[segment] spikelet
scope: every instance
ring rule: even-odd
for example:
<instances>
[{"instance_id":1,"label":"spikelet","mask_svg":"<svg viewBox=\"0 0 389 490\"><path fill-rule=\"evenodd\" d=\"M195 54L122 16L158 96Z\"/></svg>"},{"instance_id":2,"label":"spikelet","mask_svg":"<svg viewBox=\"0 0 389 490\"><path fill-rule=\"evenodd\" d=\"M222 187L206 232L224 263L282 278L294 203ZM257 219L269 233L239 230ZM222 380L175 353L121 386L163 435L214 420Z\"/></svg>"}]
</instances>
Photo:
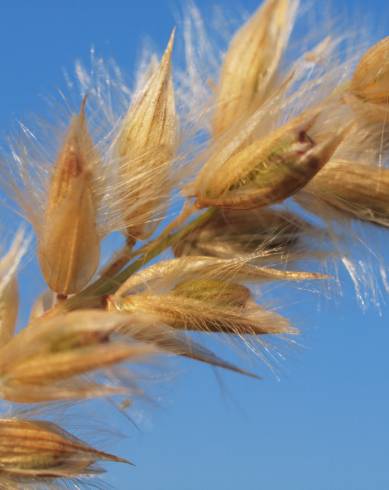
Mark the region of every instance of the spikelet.
<instances>
[{"instance_id":1,"label":"spikelet","mask_svg":"<svg viewBox=\"0 0 389 490\"><path fill-rule=\"evenodd\" d=\"M113 316L101 311L84 310L45 320L37 320L14 337L0 352L0 392L3 398L13 402L25 403L86 398L126 392L125 388L99 384L81 376L92 375L97 371L125 361L132 361L141 359L151 355L157 351L150 345L130 342L122 337L116 339L115 332L120 325L121 319L120 315Z\"/></svg>"},{"instance_id":2,"label":"spikelet","mask_svg":"<svg viewBox=\"0 0 389 490\"><path fill-rule=\"evenodd\" d=\"M174 288L177 284L191 280L204 278L221 280L226 281L230 280L239 281L271 281L275 280L294 281L322 279L326 277L316 273L283 270L267 267L260 267L254 264L257 255L253 254L246 257L238 257L231 259L224 259L204 256L182 257L158 262L138 272L125 281L121 287L117 289L114 297L119 298L150 291L151 290L163 293L168 288Z\"/></svg>"},{"instance_id":3,"label":"spikelet","mask_svg":"<svg viewBox=\"0 0 389 490\"><path fill-rule=\"evenodd\" d=\"M202 255L223 258L230 258L250 254L256 254L258 262L263 262L268 260L285 259L289 261L296 257L304 256L309 253L303 242L306 235L314 236L318 233L315 227L295 214L284 210L266 208L258 210L216 210L205 223L186 235L174 244L173 248L175 256L197 256Z\"/></svg>"},{"instance_id":4,"label":"spikelet","mask_svg":"<svg viewBox=\"0 0 389 490\"><path fill-rule=\"evenodd\" d=\"M158 216L161 206L165 208L172 182L171 177L171 163L175 155L177 144L177 121L171 72L171 58L174 40L174 30L159 66L155 68L144 89L138 94L121 123L117 140L114 144L120 160L119 177L121 185L121 191L129 197L122 199L122 212L127 228L127 234L135 239L143 239L150 235L158 224Z\"/></svg>"},{"instance_id":5,"label":"spikelet","mask_svg":"<svg viewBox=\"0 0 389 490\"><path fill-rule=\"evenodd\" d=\"M386 168L342 160L335 160L313 179L303 191L310 194L316 200L320 200L342 212L355 218L388 227L389 223L389 170Z\"/></svg>"},{"instance_id":6,"label":"spikelet","mask_svg":"<svg viewBox=\"0 0 389 490\"><path fill-rule=\"evenodd\" d=\"M92 447L62 429L56 424L40 420L32 420L13 417L15 418L0 418L0 488L25 488L24 485L34 484L43 486L56 479L61 479L65 478L70 480L99 474L103 471L95 464L99 461L130 463L126 460Z\"/></svg>"},{"instance_id":7,"label":"spikelet","mask_svg":"<svg viewBox=\"0 0 389 490\"><path fill-rule=\"evenodd\" d=\"M317 144L311 137L309 132L315 121L316 116L303 121L301 116L262 139L257 140L237 151L226 159L223 151L217 152L205 163L191 190L196 198L196 205L201 208L209 206L236 209L252 209L280 202L294 194L308 183L327 162L331 157L345 136L345 130L331 135L322 142Z\"/></svg>"},{"instance_id":8,"label":"spikelet","mask_svg":"<svg viewBox=\"0 0 389 490\"><path fill-rule=\"evenodd\" d=\"M109 299L110 310L140 314L153 314L162 323L178 329L198 331L218 332L243 335L253 335L271 333L295 333L284 318L272 312L267 311L255 304L248 289L240 283L244 281L319 279L323 277L319 274L300 272L283 271L274 269L257 267L242 259L218 259L207 257L184 257L158 263L143 270L129 278Z\"/></svg>"},{"instance_id":9,"label":"spikelet","mask_svg":"<svg viewBox=\"0 0 389 490\"><path fill-rule=\"evenodd\" d=\"M350 91L361 99L374 104L388 104L389 92L389 37L386 37L369 49L363 56L357 66L353 75L350 85Z\"/></svg>"},{"instance_id":10,"label":"spikelet","mask_svg":"<svg viewBox=\"0 0 389 490\"><path fill-rule=\"evenodd\" d=\"M161 324L161 320L158 315L154 315L150 312L146 314L142 311L140 314L127 312L122 313L123 319L123 323L121 327L121 332L129 335L136 340L153 344L163 351L205 363L212 366L229 370L241 374L252 377L259 377L254 374L243 369L221 358L210 350L201 345L184 332L178 331L171 327ZM109 309L117 310L114 303L113 305L109 299Z\"/></svg>"},{"instance_id":11,"label":"spikelet","mask_svg":"<svg viewBox=\"0 0 389 490\"><path fill-rule=\"evenodd\" d=\"M298 333L291 327L286 319L275 313L270 312L257 306L240 308L229 305L222 304L214 298L220 296L227 285L223 282L217 291L215 291L204 300L185 296L174 292L162 295L150 294L142 294L121 298L109 298L111 311L127 312L147 315L151 313L158 318L161 323L166 324L176 329L203 332L222 333L238 335L252 335Z\"/></svg>"},{"instance_id":12,"label":"spikelet","mask_svg":"<svg viewBox=\"0 0 389 490\"><path fill-rule=\"evenodd\" d=\"M267 0L235 35L228 48L221 71L219 84L216 88L216 106L213 124L213 134L216 136L235 124L236 122L249 116L256 110L271 91L272 87L282 55L286 47L293 24L298 4L298 1L283 0Z\"/></svg>"},{"instance_id":13,"label":"spikelet","mask_svg":"<svg viewBox=\"0 0 389 490\"><path fill-rule=\"evenodd\" d=\"M86 99L84 98L80 113L73 118L56 161L50 183L43 224L38 233L38 256L43 274L50 288L55 292L66 295L80 291L89 281L98 267L100 239L96 222L97 204L93 189L93 176L94 168L99 161L86 125L85 108Z\"/></svg>"},{"instance_id":14,"label":"spikelet","mask_svg":"<svg viewBox=\"0 0 389 490\"><path fill-rule=\"evenodd\" d=\"M16 273L21 260L27 249L29 241L24 238L24 233L21 229L16 234L13 242L8 252L0 260L0 348L8 342L12 338L15 329L18 312L19 299L18 288Z\"/></svg>"}]
</instances>

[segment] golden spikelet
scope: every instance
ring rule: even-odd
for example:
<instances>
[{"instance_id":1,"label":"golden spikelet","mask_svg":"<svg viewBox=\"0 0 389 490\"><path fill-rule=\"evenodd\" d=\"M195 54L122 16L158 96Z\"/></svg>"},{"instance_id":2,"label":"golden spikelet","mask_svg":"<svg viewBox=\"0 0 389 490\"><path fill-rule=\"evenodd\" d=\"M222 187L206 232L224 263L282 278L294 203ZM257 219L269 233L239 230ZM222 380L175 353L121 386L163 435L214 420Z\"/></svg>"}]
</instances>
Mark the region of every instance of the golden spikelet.
<instances>
[{"instance_id":1,"label":"golden spikelet","mask_svg":"<svg viewBox=\"0 0 389 490\"><path fill-rule=\"evenodd\" d=\"M142 313L146 315L152 313L162 323L181 330L232 334L237 335L252 335L298 333L295 329L291 327L286 319L277 314L253 305L237 308L239 307L221 305L218 296L222 296L222 292L225 287L224 282L222 288L207 297L206 301L186 296L172 292L164 295L150 294L143 294L135 295L124 298L110 298L111 309L115 311Z\"/></svg>"},{"instance_id":2,"label":"golden spikelet","mask_svg":"<svg viewBox=\"0 0 389 490\"><path fill-rule=\"evenodd\" d=\"M207 348L195 341L188 335L185 332L179 331L167 325L163 325L159 316L155 315L150 312L146 313L142 312L130 312L126 311L124 314L122 311L123 321L120 331L141 342L146 342L154 344L163 351L171 353L204 363L213 366L225 369L248 376L258 378L258 376L239 367L232 363L221 358ZM114 304L109 300L109 309L117 310Z\"/></svg>"},{"instance_id":3,"label":"golden spikelet","mask_svg":"<svg viewBox=\"0 0 389 490\"><path fill-rule=\"evenodd\" d=\"M235 209L250 209L257 208L280 202L294 194L309 182L329 160L345 136L345 130L331 135L322 142L318 143L313 140L309 133L316 117L310 118L302 124L302 117L298 117L264 138L257 140L238 150L233 154L224 159L223 151L217 152L208 160L200 172L191 190L196 198L196 206L201 207L217 207Z\"/></svg>"},{"instance_id":4,"label":"golden spikelet","mask_svg":"<svg viewBox=\"0 0 389 490\"><path fill-rule=\"evenodd\" d=\"M126 312L145 315L150 314L159 319L160 323L179 329L198 331L218 332L243 335L253 335L271 333L295 333L285 319L256 305L252 299L249 289L241 284L242 281L291 280L319 279L325 277L320 274L279 270L251 265L247 259L219 259L208 257L183 257L160 262L141 271L129 278L109 299L109 308L113 311Z\"/></svg>"},{"instance_id":5,"label":"golden spikelet","mask_svg":"<svg viewBox=\"0 0 389 490\"><path fill-rule=\"evenodd\" d=\"M216 106L213 123L213 134L216 136L232 126L238 121L248 117L256 110L271 91L280 61L287 44L292 27L298 2L287 0L267 0L235 35L230 44L221 69L220 80L216 88Z\"/></svg>"},{"instance_id":6,"label":"golden spikelet","mask_svg":"<svg viewBox=\"0 0 389 490\"><path fill-rule=\"evenodd\" d=\"M66 295L80 291L89 281L98 267L100 242L96 221L97 203L93 188L93 174L98 163L98 157L87 129L85 110L86 99L84 98L79 115L74 116L71 123L54 167L49 188L43 223L38 233L38 256L42 271L46 281L50 288L57 293Z\"/></svg>"},{"instance_id":7,"label":"golden spikelet","mask_svg":"<svg viewBox=\"0 0 389 490\"><path fill-rule=\"evenodd\" d=\"M389 223L389 169L350 161L334 160L307 185L304 191L315 200L320 200L346 214L358 219L371 222L388 227Z\"/></svg>"},{"instance_id":8,"label":"golden spikelet","mask_svg":"<svg viewBox=\"0 0 389 490\"><path fill-rule=\"evenodd\" d=\"M132 361L141 359L151 355L157 351L150 345L130 342L122 337L116 339L115 332L120 325L121 319L120 315L114 316L104 312L84 310L45 320L37 320L13 338L0 352L0 392L3 398L14 402L27 403L55 400L86 398L124 392L126 388L102 385L81 376L93 373L124 361Z\"/></svg>"},{"instance_id":9,"label":"golden spikelet","mask_svg":"<svg viewBox=\"0 0 389 490\"><path fill-rule=\"evenodd\" d=\"M359 62L354 72L350 85L350 91L361 99L371 103L388 105L389 96L389 37L386 37L370 48L363 56Z\"/></svg>"},{"instance_id":10,"label":"golden spikelet","mask_svg":"<svg viewBox=\"0 0 389 490\"><path fill-rule=\"evenodd\" d=\"M289 261L296 257L304 256L308 252L302 244L306 235L316 236L317 232L314 227L295 214L284 210L263 208L265 209L241 210L217 209L203 225L197 228L174 244L173 248L175 256L197 256L201 255L224 258L231 258L251 253L256 255L259 263L268 260L272 261L284 257Z\"/></svg>"},{"instance_id":11,"label":"golden spikelet","mask_svg":"<svg viewBox=\"0 0 389 490\"><path fill-rule=\"evenodd\" d=\"M92 476L103 471L94 465L99 461L107 461L129 463L127 460L99 450L88 445L62 429L56 424L44 421L15 418L0 418L0 487L3 488L2 483L13 485L33 483L44 484L48 480L62 478L71 479L86 476ZM10 486L4 488L16 488Z\"/></svg>"},{"instance_id":12,"label":"golden spikelet","mask_svg":"<svg viewBox=\"0 0 389 490\"><path fill-rule=\"evenodd\" d=\"M201 279L216 279L226 281L271 281L276 280L293 281L322 279L326 277L316 273L283 270L267 267L260 267L255 265L256 253L248 256L226 259L204 256L195 256L183 257L167 260L163 260L140 271L126 280L114 295L115 298L126 297L131 295L150 291L161 292L174 288L178 284L188 280Z\"/></svg>"},{"instance_id":13,"label":"golden spikelet","mask_svg":"<svg viewBox=\"0 0 389 490\"><path fill-rule=\"evenodd\" d=\"M159 66L155 68L143 91L139 93L122 121L115 146L120 160L119 176L122 192L130 197L130 202L123 196L122 212L127 228L127 234L135 239L148 237L159 223L156 216L160 210L160 206L164 207L169 195L171 186L171 162L175 155L177 144L177 120L171 71L171 57L173 48L175 31L173 32ZM141 203L133 212L129 211L137 201Z\"/></svg>"}]
</instances>

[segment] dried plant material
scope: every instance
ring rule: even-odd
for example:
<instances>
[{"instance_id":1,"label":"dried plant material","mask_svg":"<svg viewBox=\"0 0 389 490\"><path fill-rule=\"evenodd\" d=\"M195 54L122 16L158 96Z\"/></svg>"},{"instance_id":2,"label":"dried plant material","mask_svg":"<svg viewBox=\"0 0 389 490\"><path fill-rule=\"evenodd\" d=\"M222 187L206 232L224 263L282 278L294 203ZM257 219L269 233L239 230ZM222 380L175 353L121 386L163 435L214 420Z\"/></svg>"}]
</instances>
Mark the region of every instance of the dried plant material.
<instances>
[{"instance_id":1,"label":"dried plant material","mask_svg":"<svg viewBox=\"0 0 389 490\"><path fill-rule=\"evenodd\" d=\"M207 297L206 301L188 297L173 292L161 295L144 293L120 298L110 297L111 310L140 314L151 314L158 318L159 322L180 330L198 331L230 334L237 335L253 335L297 333L295 329L291 327L286 319L277 314L263 309L253 303L249 302L243 307L238 307L221 305L217 299L217 292ZM218 294L222 295L223 288Z\"/></svg>"},{"instance_id":2,"label":"dried plant material","mask_svg":"<svg viewBox=\"0 0 389 490\"><path fill-rule=\"evenodd\" d=\"M41 294L37 299L33 305L30 312L30 321L31 321L40 317L49 310L54 307L57 302L57 298L54 292L48 289Z\"/></svg>"},{"instance_id":3,"label":"dried plant material","mask_svg":"<svg viewBox=\"0 0 389 490\"><path fill-rule=\"evenodd\" d=\"M353 75L350 86L350 91L357 96L367 102L387 105L389 98L389 37L386 37L369 49L363 56L357 66Z\"/></svg>"},{"instance_id":4,"label":"dried plant material","mask_svg":"<svg viewBox=\"0 0 389 490\"><path fill-rule=\"evenodd\" d=\"M217 305L223 307L244 308L251 297L251 293L249 289L241 284L231 283L215 279L193 279L179 283L172 291L174 295L203 302L216 304Z\"/></svg>"},{"instance_id":5,"label":"dried plant material","mask_svg":"<svg viewBox=\"0 0 389 490\"><path fill-rule=\"evenodd\" d=\"M241 210L217 209L203 225L198 227L174 244L173 248L175 256L207 256L223 258L230 258L250 254L256 254L259 263L268 260L273 261L279 259L286 258L288 261L307 253L302 244L306 235L316 235L317 231L314 226L310 224L295 214L284 210L261 208L263 209Z\"/></svg>"},{"instance_id":6,"label":"dried plant material","mask_svg":"<svg viewBox=\"0 0 389 490\"><path fill-rule=\"evenodd\" d=\"M225 259L203 256L182 257L158 262L140 271L129 278L116 292L112 297L117 298L124 298L130 295L144 293L151 291L161 293L172 289L182 282L197 280L217 280L238 282L251 281L270 281L277 280L294 281L324 279L326 276L316 273L283 270L267 267L260 267L254 264L256 254L250 256Z\"/></svg>"},{"instance_id":7,"label":"dried plant material","mask_svg":"<svg viewBox=\"0 0 389 490\"><path fill-rule=\"evenodd\" d=\"M174 157L177 145L177 120L171 71L171 58L174 40L174 30L166 50L158 67L154 71L144 89L139 93L122 122L115 146L121 162L119 170L121 190L128 198L124 198L122 203L125 223L127 227L127 234L135 239L139 238L143 239L150 235L158 224L158 219L155 215L160 213L161 206L165 209L172 184L171 177L171 164Z\"/></svg>"},{"instance_id":8,"label":"dried plant material","mask_svg":"<svg viewBox=\"0 0 389 490\"><path fill-rule=\"evenodd\" d=\"M178 331L171 327L162 324L158 315L154 316L150 313L145 314L144 312L130 313L123 313L123 323L121 331L129 335L133 338L141 342L150 342L162 350L168 352L194 360L202 362L212 366L225 369L248 376L258 378L258 376L216 356L213 352L201 345L184 332ZM115 311L117 307L109 301L109 308Z\"/></svg>"},{"instance_id":9,"label":"dried plant material","mask_svg":"<svg viewBox=\"0 0 389 490\"><path fill-rule=\"evenodd\" d=\"M263 309L255 304L248 289L239 282L244 281L273 280L277 279L292 280L316 279L324 277L319 274L300 272L293 272L253 266L247 260L237 259L218 259L207 257L183 257L160 262L141 271L128 279L109 300L109 306L112 311L126 312L135 314L152 315L161 323L179 329L198 331L218 332L243 335L253 335L271 333L295 333L294 329L290 327L286 319L274 313Z\"/></svg>"},{"instance_id":10,"label":"dried plant material","mask_svg":"<svg viewBox=\"0 0 389 490\"><path fill-rule=\"evenodd\" d=\"M196 198L196 206L201 207L216 207L236 209L252 209L280 202L294 194L308 183L327 162L333 154L345 135L345 131L331 135L321 143L314 142L309 132L316 119L309 119L305 124L301 124L301 116L267 136L243 147L225 160L222 151L213 155L205 164L193 186L193 192Z\"/></svg>"},{"instance_id":11,"label":"dried plant material","mask_svg":"<svg viewBox=\"0 0 389 490\"><path fill-rule=\"evenodd\" d=\"M152 346L139 343L132 343L115 333L120 325L121 319L120 315L109 315L104 312L84 310L45 320L37 320L12 339L0 352L0 373L2 397L10 401L26 403L68 399L87 398L124 392L126 388L99 384L92 380L81 377L88 374L92 376L95 372L125 361L135 361L146 358L156 352Z\"/></svg>"},{"instance_id":12,"label":"dried plant material","mask_svg":"<svg viewBox=\"0 0 389 490\"><path fill-rule=\"evenodd\" d=\"M389 169L355 162L335 160L327 166L303 189L307 199L319 200L355 218L388 227L389 223Z\"/></svg>"},{"instance_id":13,"label":"dried plant material","mask_svg":"<svg viewBox=\"0 0 389 490\"><path fill-rule=\"evenodd\" d=\"M57 425L46 421L15 418L1 418L0 423L0 487L4 488L13 488L18 484L40 483L44 485L50 479L73 479L97 474L103 471L95 464L99 461L107 461L129 463L127 460L99 450L92 447L62 429ZM5 486L13 484L14 486Z\"/></svg>"},{"instance_id":14,"label":"dried plant material","mask_svg":"<svg viewBox=\"0 0 389 490\"><path fill-rule=\"evenodd\" d=\"M84 99L79 115L74 116L56 161L51 179L43 224L38 234L38 256L43 274L48 285L55 292L66 295L80 291L89 281L98 267L100 240L96 222L97 203L93 188L94 168L98 162L98 157L88 132L85 114L85 107L86 99Z\"/></svg>"},{"instance_id":15,"label":"dried plant material","mask_svg":"<svg viewBox=\"0 0 389 490\"><path fill-rule=\"evenodd\" d=\"M15 236L14 240L8 252L0 260L0 348L8 342L12 337L14 333L18 314L19 297L17 280L16 275L17 269L23 256L26 252L29 242L24 238L24 234L21 229Z\"/></svg>"},{"instance_id":16,"label":"dried plant material","mask_svg":"<svg viewBox=\"0 0 389 490\"><path fill-rule=\"evenodd\" d=\"M289 42L300 0L266 0L228 44L223 31L236 25L220 8L213 42L207 36L205 24L195 6L189 5L190 19L184 20L186 70L177 77L172 68L173 33L161 60L148 50L130 91L118 66L94 56L90 73L77 63L77 73L82 95L88 94L88 125L85 114L85 96L79 114L74 116L65 132L56 106L50 110L57 123L39 122L30 129L20 122L17 138L11 138L10 150L0 177L7 191L36 231L39 263L50 289L36 300L26 327L14 335L17 304L14 275L27 244L20 234L8 254L0 260L0 394L4 404L33 403L35 416L44 414L55 403L56 411L70 405L72 418L78 403L97 396L123 412L139 397L146 399L143 371L156 356L180 356L257 379L255 373L245 369L245 360L253 353L272 365L284 357L273 344L285 338L291 345L299 332L277 307L284 305L273 281L284 282L279 289L296 287L307 302L313 281L329 279L327 275L297 269L298 259L319 259L327 270L327 259L334 260L335 279L324 283L323 287L341 287L343 278L337 271L339 264L347 269L362 307L368 302L378 305L383 293L376 285L378 276L389 291L385 265L373 263L382 253L371 232L384 233L384 229L368 227L369 237L364 241L362 220L388 227L389 194L388 161L388 38L367 51L354 71L359 39L348 56L345 43L348 34L317 36L317 29L299 36L293 43ZM24 408L21 416L0 418L0 489L77 487L100 471L96 462L123 460L93 448L49 422L28 419ZM98 272L100 241L114 231L125 233L125 244ZM242 366L218 355L204 346L216 340L244 347ZM168 210L175 214L179 193L185 197L180 213L170 219ZM295 302L294 291L286 298L290 308ZM160 260L172 248L176 258ZM117 395L126 397L123 403L117 403ZM136 240L148 240L135 248Z\"/></svg>"},{"instance_id":17,"label":"dried plant material","mask_svg":"<svg viewBox=\"0 0 389 490\"><path fill-rule=\"evenodd\" d=\"M221 70L220 81L216 89L217 94L216 107L213 124L213 130L214 136L220 134L240 120L249 116L257 109L271 90L283 53L285 49L293 26L295 15L298 5L298 1L282 0L267 0L235 35L230 44Z\"/></svg>"}]
</instances>

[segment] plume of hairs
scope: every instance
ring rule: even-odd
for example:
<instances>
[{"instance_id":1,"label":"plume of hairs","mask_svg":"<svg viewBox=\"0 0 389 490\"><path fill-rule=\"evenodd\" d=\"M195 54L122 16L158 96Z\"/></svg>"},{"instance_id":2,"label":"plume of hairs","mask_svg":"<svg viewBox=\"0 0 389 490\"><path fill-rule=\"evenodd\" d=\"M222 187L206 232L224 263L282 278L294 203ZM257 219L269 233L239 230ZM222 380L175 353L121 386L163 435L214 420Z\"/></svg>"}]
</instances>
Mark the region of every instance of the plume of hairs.
<instances>
[{"instance_id":1,"label":"plume of hairs","mask_svg":"<svg viewBox=\"0 0 389 490\"><path fill-rule=\"evenodd\" d=\"M301 325L294 325L264 296L265 286L282 282L294 292L299 282L326 283L342 264L348 269L358 295L363 281L373 296L366 258L356 260L353 254L362 236L353 225L389 227L388 113L389 81L389 41L384 39L364 53L356 49L345 57L345 35L300 40L296 49L290 41L299 11L299 0L264 0L255 13L234 32L222 50L196 7L191 3L183 23L185 66L173 70L174 29L161 58L148 51L143 57L133 89L128 88L120 68L93 55L91 72L77 62L80 107L53 129L48 122L30 127L22 123L1 160L1 184L33 227L37 244L36 257L48 289L35 300L28 324L16 332L19 303L15 273L30 243L19 230L8 252L0 260L0 397L9 410L0 417L0 488L62 488L99 473L97 461L129 462L90 446L51 422L14 415L13 408L26 405L41 407L65 402L75 404L99 397L116 405L117 397L127 397L123 405L131 407L149 396L142 383L142 371L158 360L179 356L258 379L256 369L249 370L205 346L205 337L237 342L265 360L264 352L272 352L269 340L299 335ZM101 240L119 230L125 244L103 265L100 254ZM358 264L366 272L360 277L357 272ZM177 214L169 222L170 210Z\"/></svg>"}]
</instances>

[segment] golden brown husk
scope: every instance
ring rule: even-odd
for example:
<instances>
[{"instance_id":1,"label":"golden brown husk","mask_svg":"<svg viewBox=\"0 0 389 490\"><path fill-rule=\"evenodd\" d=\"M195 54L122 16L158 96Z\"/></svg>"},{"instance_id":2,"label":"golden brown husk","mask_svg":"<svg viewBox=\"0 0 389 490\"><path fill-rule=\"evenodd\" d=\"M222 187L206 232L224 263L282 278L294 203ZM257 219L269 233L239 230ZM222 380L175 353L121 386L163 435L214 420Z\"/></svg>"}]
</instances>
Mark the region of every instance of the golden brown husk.
<instances>
[{"instance_id":1,"label":"golden brown husk","mask_svg":"<svg viewBox=\"0 0 389 490\"><path fill-rule=\"evenodd\" d=\"M297 2L288 0L267 0L235 35L230 44L221 69L220 80L216 88L216 106L213 123L213 132L215 137L232 126L238 121L248 117L257 109L271 90L278 67L289 37Z\"/></svg>"},{"instance_id":2,"label":"golden brown husk","mask_svg":"<svg viewBox=\"0 0 389 490\"><path fill-rule=\"evenodd\" d=\"M45 320L37 320L22 331L0 350L0 389L3 399L21 403L29 403L53 400L87 398L123 392L126 388L99 384L82 377L125 361L137 361L155 353L156 349L149 345L132 342L115 334L122 321L120 315L114 315L101 311L83 310Z\"/></svg>"},{"instance_id":3,"label":"golden brown husk","mask_svg":"<svg viewBox=\"0 0 389 490\"><path fill-rule=\"evenodd\" d=\"M141 342L149 342L155 345L163 351L205 363L209 365L225 369L251 377L258 378L258 376L231 363L217 356L211 351L195 341L190 336L167 325L163 325L158 315L154 315L149 312L146 314L141 311L133 313L128 312L122 313L123 319L122 332ZM109 309L116 311L118 308L114 301L109 301Z\"/></svg>"},{"instance_id":4,"label":"golden brown husk","mask_svg":"<svg viewBox=\"0 0 389 490\"><path fill-rule=\"evenodd\" d=\"M316 144L309 134L310 129L314 123L315 118L309 117L303 125L301 115L264 138L257 140L241 148L223 162L223 154L217 153L206 162L195 182L193 187L197 206L201 208L210 206L234 209L249 209L258 208L279 202L291 196L306 185L320 170L331 157L345 136L346 130L331 134L323 142Z\"/></svg>"},{"instance_id":5,"label":"golden brown husk","mask_svg":"<svg viewBox=\"0 0 389 490\"><path fill-rule=\"evenodd\" d=\"M47 201L43 223L38 231L38 256L43 275L48 285L53 291L65 295L78 292L88 283L98 267L100 239L96 224L97 200L93 186L93 174L98 164L98 157L88 132L85 114L85 98L80 113L73 118L54 166L49 188Z\"/></svg>"},{"instance_id":6,"label":"golden brown husk","mask_svg":"<svg viewBox=\"0 0 389 490\"><path fill-rule=\"evenodd\" d=\"M201 255L224 258L231 258L252 253L256 254L259 263L268 260L272 261L283 257L289 260L306 252L299 247L305 235L314 234L314 227L293 213L282 210L262 208L264 209L241 210L217 209L203 225L197 228L174 244L173 248L175 256L197 256Z\"/></svg>"},{"instance_id":7,"label":"golden brown husk","mask_svg":"<svg viewBox=\"0 0 389 490\"><path fill-rule=\"evenodd\" d=\"M353 75L350 86L350 91L357 96L368 102L376 104L388 104L389 96L389 37L386 37L373 46L363 55L356 68Z\"/></svg>"},{"instance_id":8,"label":"golden brown husk","mask_svg":"<svg viewBox=\"0 0 389 490\"><path fill-rule=\"evenodd\" d=\"M171 185L171 164L175 154L177 143L177 120L171 71L171 58L174 41L174 30L166 50L159 65L152 74L143 92L138 95L122 122L116 144L116 150L121 161L119 170L121 191L123 195L122 211L127 229L127 234L134 239L144 239L152 233L158 224L162 208L165 208ZM142 205L134 205L138 200Z\"/></svg>"},{"instance_id":9,"label":"golden brown husk","mask_svg":"<svg viewBox=\"0 0 389 490\"><path fill-rule=\"evenodd\" d=\"M335 160L323 169L306 187L303 192L314 201L320 200L344 213L358 219L378 224L384 226L389 226L389 169L356 162Z\"/></svg>"},{"instance_id":10,"label":"golden brown husk","mask_svg":"<svg viewBox=\"0 0 389 490\"><path fill-rule=\"evenodd\" d=\"M25 483L32 482L37 483L41 480L59 478L75 478L94 474L101 471L93 465L99 460L119 462L128 462L128 461L105 452L97 450L66 432L56 425L45 421L16 418L2 418L0 422L0 486L3 479L12 480L16 483L19 479Z\"/></svg>"}]
</instances>

